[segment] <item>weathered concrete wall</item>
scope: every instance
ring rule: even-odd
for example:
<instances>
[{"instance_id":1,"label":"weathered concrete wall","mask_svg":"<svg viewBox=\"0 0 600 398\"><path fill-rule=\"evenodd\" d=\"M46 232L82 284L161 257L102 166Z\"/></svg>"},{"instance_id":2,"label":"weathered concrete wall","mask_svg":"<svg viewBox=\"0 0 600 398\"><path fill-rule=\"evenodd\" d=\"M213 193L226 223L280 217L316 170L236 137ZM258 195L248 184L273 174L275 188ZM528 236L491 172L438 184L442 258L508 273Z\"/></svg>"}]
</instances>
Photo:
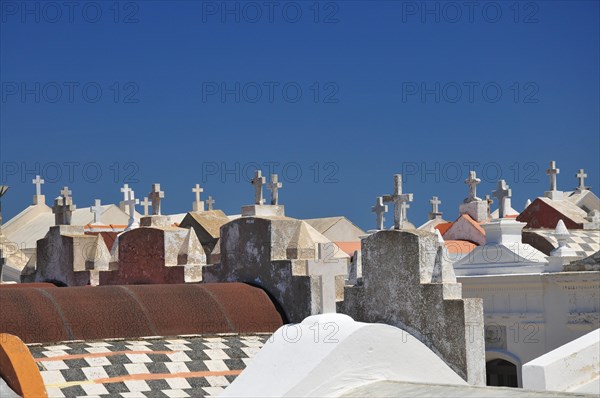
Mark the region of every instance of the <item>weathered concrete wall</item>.
<instances>
[{"instance_id":1,"label":"weathered concrete wall","mask_svg":"<svg viewBox=\"0 0 600 398\"><path fill-rule=\"evenodd\" d=\"M22 282L46 282L50 281L63 283L69 286L81 286L91 284L97 284L97 271L108 269L110 255L104 242L99 236L84 235L82 226L52 226L44 239L38 240L36 257L31 259L23 271L21 277Z\"/></svg>"},{"instance_id":2,"label":"weathered concrete wall","mask_svg":"<svg viewBox=\"0 0 600 398\"><path fill-rule=\"evenodd\" d=\"M196 237L193 229L187 229L172 227L143 227L128 231L120 235L115 245L118 245L118 262L110 265L114 270L100 273L100 285L130 284L166 284L190 282L197 282L201 280L201 268L205 263L205 256L202 248Z\"/></svg>"},{"instance_id":3,"label":"weathered concrete wall","mask_svg":"<svg viewBox=\"0 0 600 398\"><path fill-rule=\"evenodd\" d=\"M242 282L263 288L281 305L286 316L290 322L299 322L311 314L311 282L311 278L306 275L306 266L304 260L287 260L285 243L290 241L293 236L295 230L291 225L295 220L278 220L280 228L272 228L272 220L259 218L248 217L235 220L223 226L221 230L220 248L221 254L221 263L207 266L203 268L203 282Z\"/></svg>"},{"instance_id":4,"label":"weathered concrete wall","mask_svg":"<svg viewBox=\"0 0 600 398\"><path fill-rule=\"evenodd\" d=\"M461 285L457 283L451 266L445 258L443 244L439 243L436 234L424 231L407 231L389 230L376 233L362 240L363 285L345 287L344 302L338 304L338 310L361 322L381 322L405 329L437 353L450 367L472 385L485 385L485 361L482 300L478 299L462 299Z\"/></svg>"},{"instance_id":5,"label":"weathered concrete wall","mask_svg":"<svg viewBox=\"0 0 600 398\"><path fill-rule=\"evenodd\" d=\"M315 261L315 243L328 243L332 245L331 260L348 261L349 257L304 221L278 216L266 218L256 217L244 217L230 222L222 226L219 247L220 263L203 267L203 282L243 282L262 287L278 302L290 322L300 322L307 316L321 312L321 276L310 276L307 268L309 260ZM344 275L335 276L336 300L343 300Z\"/></svg>"}]
</instances>

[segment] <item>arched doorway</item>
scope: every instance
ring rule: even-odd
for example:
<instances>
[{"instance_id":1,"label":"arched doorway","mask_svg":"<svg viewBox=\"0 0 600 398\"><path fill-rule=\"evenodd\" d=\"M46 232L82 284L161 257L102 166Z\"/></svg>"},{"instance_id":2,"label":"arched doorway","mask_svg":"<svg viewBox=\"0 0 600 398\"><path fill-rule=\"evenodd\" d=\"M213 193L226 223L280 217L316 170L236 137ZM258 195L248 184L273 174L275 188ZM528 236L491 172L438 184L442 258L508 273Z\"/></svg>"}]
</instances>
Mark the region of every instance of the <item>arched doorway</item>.
<instances>
[{"instance_id":1,"label":"arched doorway","mask_svg":"<svg viewBox=\"0 0 600 398\"><path fill-rule=\"evenodd\" d=\"M509 361L502 359L494 359L486 362L486 375L487 385L490 386L518 387L518 383L517 366Z\"/></svg>"}]
</instances>

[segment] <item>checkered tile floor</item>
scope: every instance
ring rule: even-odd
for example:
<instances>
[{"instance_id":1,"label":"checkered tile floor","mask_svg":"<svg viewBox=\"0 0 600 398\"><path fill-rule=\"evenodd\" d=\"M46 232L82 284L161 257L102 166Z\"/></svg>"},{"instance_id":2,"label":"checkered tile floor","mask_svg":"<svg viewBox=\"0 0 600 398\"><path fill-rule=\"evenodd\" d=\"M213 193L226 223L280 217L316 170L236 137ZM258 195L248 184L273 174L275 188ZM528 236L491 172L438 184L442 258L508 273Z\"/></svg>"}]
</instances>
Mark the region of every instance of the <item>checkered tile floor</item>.
<instances>
[{"instance_id":1,"label":"checkered tile floor","mask_svg":"<svg viewBox=\"0 0 600 398\"><path fill-rule=\"evenodd\" d=\"M570 236L567 240L567 246L575 250L578 256L585 258L594 254L600 250L600 231L596 230L569 230ZM551 230L539 229L531 231L542 236L551 243L555 248L558 246L558 242L553 235L555 231Z\"/></svg>"},{"instance_id":2,"label":"checkered tile floor","mask_svg":"<svg viewBox=\"0 0 600 398\"><path fill-rule=\"evenodd\" d=\"M94 342L75 341L47 345L29 345L30 350L37 363L48 391L49 397L82 397L86 396L113 397L201 397L217 395L234 380L261 348L269 336L264 335L241 336L237 335L222 335L213 337L193 336L182 336L174 338L153 337L131 340L109 340Z\"/></svg>"}]
</instances>

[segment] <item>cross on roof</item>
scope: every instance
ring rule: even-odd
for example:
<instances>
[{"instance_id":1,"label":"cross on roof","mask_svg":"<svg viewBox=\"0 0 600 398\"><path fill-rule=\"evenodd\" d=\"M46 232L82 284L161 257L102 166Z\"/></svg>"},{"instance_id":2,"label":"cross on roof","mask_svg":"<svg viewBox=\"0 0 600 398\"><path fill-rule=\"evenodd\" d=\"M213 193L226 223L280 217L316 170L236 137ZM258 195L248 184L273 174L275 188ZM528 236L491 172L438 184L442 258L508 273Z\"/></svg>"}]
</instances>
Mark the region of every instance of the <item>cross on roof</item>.
<instances>
[{"instance_id":1,"label":"cross on roof","mask_svg":"<svg viewBox=\"0 0 600 398\"><path fill-rule=\"evenodd\" d=\"M70 196L72 193L73 192L69 190L67 186L64 186L62 190L60 191L61 195L65 198L66 201L68 201L72 198Z\"/></svg>"},{"instance_id":2,"label":"cross on roof","mask_svg":"<svg viewBox=\"0 0 600 398\"><path fill-rule=\"evenodd\" d=\"M39 175L36 175L36 178L32 180L32 184L35 184L36 186L36 195L40 196L41 194L41 185L45 183L44 179L41 179Z\"/></svg>"},{"instance_id":3,"label":"cross on roof","mask_svg":"<svg viewBox=\"0 0 600 398\"><path fill-rule=\"evenodd\" d=\"M144 196L144 200L139 203L143 208L144 210L143 216L148 216L148 208L151 204L151 203L146 196L145 198Z\"/></svg>"},{"instance_id":4,"label":"cross on roof","mask_svg":"<svg viewBox=\"0 0 600 398\"><path fill-rule=\"evenodd\" d=\"M432 210L429 214L429 219L433 219L443 214L439 211L439 206L442 202L443 201L439 200L437 196L432 196L432 197L429 202L432 206Z\"/></svg>"},{"instance_id":5,"label":"cross on roof","mask_svg":"<svg viewBox=\"0 0 600 398\"><path fill-rule=\"evenodd\" d=\"M124 195L123 199L124 201L128 200L129 196L129 191L130 193L131 189L128 185L129 184L124 184L124 185L120 190L123 194Z\"/></svg>"},{"instance_id":6,"label":"cross on roof","mask_svg":"<svg viewBox=\"0 0 600 398\"><path fill-rule=\"evenodd\" d=\"M215 202L212 197L213 196L208 196L208 199L206 201L207 206L207 210L211 211L212 209L213 211L213 206Z\"/></svg>"},{"instance_id":7,"label":"cross on roof","mask_svg":"<svg viewBox=\"0 0 600 398\"><path fill-rule=\"evenodd\" d=\"M90 207L90 212L94 213L93 214L93 224L99 224L100 222L100 214L102 210L101 204L101 200L99 199L95 199L95 205Z\"/></svg>"},{"instance_id":8,"label":"cross on roof","mask_svg":"<svg viewBox=\"0 0 600 398\"><path fill-rule=\"evenodd\" d=\"M557 174L561 173L560 172L560 169L556 168L556 161L551 161L550 164L550 168L546 170L546 174L550 176L550 191L556 191L557 189Z\"/></svg>"},{"instance_id":9,"label":"cross on roof","mask_svg":"<svg viewBox=\"0 0 600 398\"><path fill-rule=\"evenodd\" d=\"M128 231L135 223L135 216L134 218L135 211L135 207L138 203L139 205L139 200L135 198L135 194L133 190L132 189L128 189L127 194L127 198L123 201L124 206L129 207L129 221L127 229Z\"/></svg>"},{"instance_id":10,"label":"cross on roof","mask_svg":"<svg viewBox=\"0 0 600 398\"><path fill-rule=\"evenodd\" d=\"M156 183L152 184L152 190L149 194L148 196L152 202L152 215L161 215L161 199L164 198L164 191L160 191L160 184Z\"/></svg>"},{"instance_id":11,"label":"cross on roof","mask_svg":"<svg viewBox=\"0 0 600 398\"><path fill-rule=\"evenodd\" d=\"M481 199L477 197L477 186L481 181L481 179L477 178L476 173L475 171L469 171L469 177L463 182L469 186L469 194L467 198L462 202L467 203L474 201L480 201Z\"/></svg>"},{"instance_id":12,"label":"cross on roof","mask_svg":"<svg viewBox=\"0 0 600 398\"><path fill-rule=\"evenodd\" d=\"M578 173L576 175L579 181L579 185L578 185L577 189L581 191L589 189L585 186L585 178L589 177L588 176L584 171L584 169L579 169Z\"/></svg>"},{"instance_id":13,"label":"cross on roof","mask_svg":"<svg viewBox=\"0 0 600 398\"><path fill-rule=\"evenodd\" d=\"M388 210L388 206L383 203L383 197L376 197L376 201L375 205L370 210L376 214L376 221L377 229L379 230L383 230L384 228L385 214Z\"/></svg>"},{"instance_id":14,"label":"cross on roof","mask_svg":"<svg viewBox=\"0 0 600 398\"><path fill-rule=\"evenodd\" d=\"M402 207L402 203L409 202L413 201L413 193L406 194L402 194L402 175L397 173L394 177L394 193L390 195L383 195L383 202L394 202L394 229L402 229L404 218L402 217L403 213Z\"/></svg>"},{"instance_id":15,"label":"cross on roof","mask_svg":"<svg viewBox=\"0 0 600 398\"><path fill-rule=\"evenodd\" d=\"M263 205L264 203L263 192L263 186L265 183L265 177L262 176L262 171L260 170L256 170L255 173L255 177L251 180L251 184L255 187L255 204L258 205Z\"/></svg>"},{"instance_id":16,"label":"cross on roof","mask_svg":"<svg viewBox=\"0 0 600 398\"><path fill-rule=\"evenodd\" d=\"M68 198L61 196L55 198L54 204L51 211L55 214L55 225L70 225L71 221L72 213L76 208Z\"/></svg>"},{"instance_id":17,"label":"cross on roof","mask_svg":"<svg viewBox=\"0 0 600 398\"><path fill-rule=\"evenodd\" d=\"M505 213L507 209L507 200L509 200L512 195L512 191L507 185L505 180L499 180L497 184L497 189L491 194L498 199L499 207L499 218L505 218Z\"/></svg>"},{"instance_id":18,"label":"cross on roof","mask_svg":"<svg viewBox=\"0 0 600 398\"><path fill-rule=\"evenodd\" d=\"M309 276L319 276L321 283L321 288L320 301L321 313L336 313L336 284L335 280L336 276L347 274L348 268L345 259L335 258L333 256L338 248L331 242L329 243L317 243L317 260L309 260L307 269Z\"/></svg>"},{"instance_id":19,"label":"cross on roof","mask_svg":"<svg viewBox=\"0 0 600 398\"><path fill-rule=\"evenodd\" d=\"M194 188L192 190L195 194L195 201L193 204L193 211L204 211L204 204L205 203L200 200L200 195L204 190L205 189L201 188L199 184L196 184Z\"/></svg>"},{"instance_id":20,"label":"cross on roof","mask_svg":"<svg viewBox=\"0 0 600 398\"><path fill-rule=\"evenodd\" d=\"M271 192L271 205L278 205L278 190L282 187L282 183L278 181L278 175L276 174L272 174L271 177L271 181L267 186L267 187Z\"/></svg>"}]
</instances>

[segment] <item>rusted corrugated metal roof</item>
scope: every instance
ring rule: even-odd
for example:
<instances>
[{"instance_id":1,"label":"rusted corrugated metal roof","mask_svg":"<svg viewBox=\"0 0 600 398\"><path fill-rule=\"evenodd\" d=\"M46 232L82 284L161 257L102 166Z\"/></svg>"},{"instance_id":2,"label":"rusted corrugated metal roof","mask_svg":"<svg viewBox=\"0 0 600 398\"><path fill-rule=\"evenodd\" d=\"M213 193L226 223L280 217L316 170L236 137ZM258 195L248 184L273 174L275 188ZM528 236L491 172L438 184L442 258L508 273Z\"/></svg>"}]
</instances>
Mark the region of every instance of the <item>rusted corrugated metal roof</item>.
<instances>
[{"instance_id":1,"label":"rusted corrugated metal roof","mask_svg":"<svg viewBox=\"0 0 600 398\"><path fill-rule=\"evenodd\" d=\"M0 332L17 335L26 343L97 339L220 333L248 333L273 332L283 324L283 319L266 293L260 289L241 283L208 284L141 285L84 287L0 289L0 306L2 310L0 321Z\"/></svg>"}]
</instances>

